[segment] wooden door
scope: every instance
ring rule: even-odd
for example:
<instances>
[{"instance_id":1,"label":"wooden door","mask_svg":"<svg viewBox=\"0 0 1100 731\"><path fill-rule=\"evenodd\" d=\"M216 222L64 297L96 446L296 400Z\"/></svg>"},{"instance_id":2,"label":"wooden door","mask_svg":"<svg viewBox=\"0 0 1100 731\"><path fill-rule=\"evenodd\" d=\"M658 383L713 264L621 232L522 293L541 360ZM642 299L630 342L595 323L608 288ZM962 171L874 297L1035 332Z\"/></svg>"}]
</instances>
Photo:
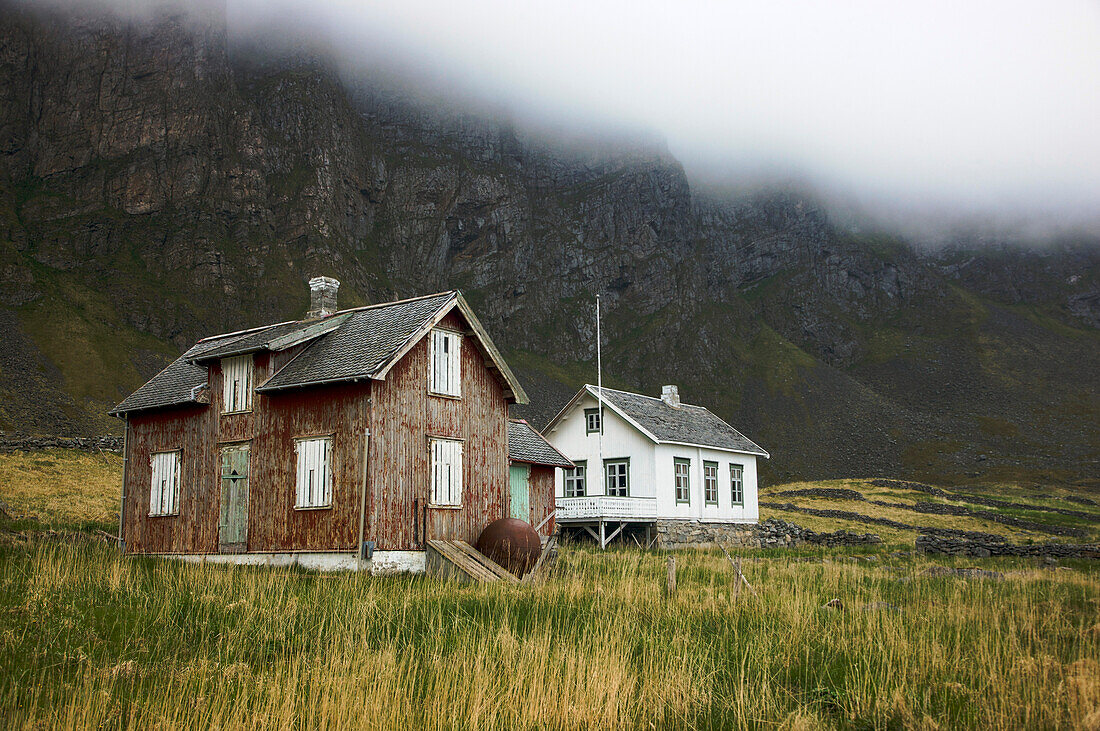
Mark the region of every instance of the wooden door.
<instances>
[{"instance_id":1,"label":"wooden door","mask_svg":"<svg viewBox=\"0 0 1100 731\"><path fill-rule=\"evenodd\" d=\"M510 472L511 517L530 522L530 490L529 486L530 464L511 464Z\"/></svg>"},{"instance_id":2,"label":"wooden door","mask_svg":"<svg viewBox=\"0 0 1100 731\"><path fill-rule=\"evenodd\" d=\"M221 458L221 501L219 531L219 550L223 553L244 553L247 549L249 498L248 472L249 468L249 444L223 447Z\"/></svg>"}]
</instances>

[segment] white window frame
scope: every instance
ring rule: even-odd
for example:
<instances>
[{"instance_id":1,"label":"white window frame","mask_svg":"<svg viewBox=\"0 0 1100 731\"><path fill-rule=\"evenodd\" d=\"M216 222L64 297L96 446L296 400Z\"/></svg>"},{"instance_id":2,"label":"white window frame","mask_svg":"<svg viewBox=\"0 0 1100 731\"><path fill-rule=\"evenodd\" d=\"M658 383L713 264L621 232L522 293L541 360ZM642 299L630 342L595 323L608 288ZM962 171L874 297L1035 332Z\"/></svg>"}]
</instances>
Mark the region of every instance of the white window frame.
<instances>
[{"instance_id":1,"label":"white window frame","mask_svg":"<svg viewBox=\"0 0 1100 731\"><path fill-rule=\"evenodd\" d=\"M674 495L676 504L690 504L690 480L691 462L690 458L674 457Z\"/></svg>"},{"instance_id":2,"label":"white window frame","mask_svg":"<svg viewBox=\"0 0 1100 731\"><path fill-rule=\"evenodd\" d=\"M295 440L296 467L296 482L295 509L323 509L332 507L333 440L332 435L300 438Z\"/></svg>"},{"instance_id":3,"label":"white window frame","mask_svg":"<svg viewBox=\"0 0 1100 731\"><path fill-rule=\"evenodd\" d=\"M629 488L630 462L629 458L618 458L604 460L605 490L605 494L609 496L625 497L629 497L630 492ZM620 465L624 468L621 472L617 469ZM617 474L612 476L612 468L617 468L613 471ZM613 481L616 483L622 482L622 484L616 484L612 486Z\"/></svg>"},{"instance_id":4,"label":"white window frame","mask_svg":"<svg viewBox=\"0 0 1100 731\"><path fill-rule=\"evenodd\" d=\"M703 461L704 505L719 505L719 463L714 461Z\"/></svg>"},{"instance_id":5,"label":"white window frame","mask_svg":"<svg viewBox=\"0 0 1100 731\"><path fill-rule=\"evenodd\" d=\"M463 478L463 440L429 437L430 505L434 507L458 508L462 506Z\"/></svg>"},{"instance_id":6,"label":"white window frame","mask_svg":"<svg viewBox=\"0 0 1100 731\"><path fill-rule=\"evenodd\" d=\"M600 433L602 429L602 420L599 408L584 409L586 434Z\"/></svg>"},{"instance_id":7,"label":"white window frame","mask_svg":"<svg viewBox=\"0 0 1100 731\"><path fill-rule=\"evenodd\" d=\"M564 497L568 498L575 497L586 497L586 485L587 462L583 460L574 462L574 468L568 468L564 470Z\"/></svg>"},{"instance_id":8,"label":"white window frame","mask_svg":"<svg viewBox=\"0 0 1100 731\"><path fill-rule=\"evenodd\" d=\"M730 470L731 503L735 506L744 505L744 465L736 463L729 464Z\"/></svg>"},{"instance_id":9,"label":"white window frame","mask_svg":"<svg viewBox=\"0 0 1100 731\"><path fill-rule=\"evenodd\" d=\"M248 354L222 359L221 364L223 392L222 413L239 413L251 411L252 407L252 356Z\"/></svg>"},{"instance_id":10,"label":"white window frame","mask_svg":"<svg viewBox=\"0 0 1100 731\"><path fill-rule=\"evenodd\" d=\"M151 472L149 517L174 516L179 514L179 500L181 449L167 451L155 452L150 455L150 474Z\"/></svg>"},{"instance_id":11,"label":"white window frame","mask_svg":"<svg viewBox=\"0 0 1100 731\"><path fill-rule=\"evenodd\" d=\"M431 331L429 353L429 394L457 398L461 398L461 372L462 334L454 331L436 328Z\"/></svg>"}]
</instances>

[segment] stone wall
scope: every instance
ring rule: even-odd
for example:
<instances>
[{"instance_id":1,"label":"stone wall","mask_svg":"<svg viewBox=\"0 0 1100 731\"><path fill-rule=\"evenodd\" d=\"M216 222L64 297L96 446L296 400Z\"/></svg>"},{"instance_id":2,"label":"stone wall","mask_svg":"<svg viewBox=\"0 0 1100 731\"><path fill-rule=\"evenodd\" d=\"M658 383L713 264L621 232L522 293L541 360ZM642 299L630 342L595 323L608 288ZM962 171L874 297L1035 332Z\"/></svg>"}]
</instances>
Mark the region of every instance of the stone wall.
<instances>
[{"instance_id":1,"label":"stone wall","mask_svg":"<svg viewBox=\"0 0 1100 731\"><path fill-rule=\"evenodd\" d=\"M65 437L43 436L27 436L9 435L0 433L0 453L5 453L17 451L35 451L60 448L101 452L105 451L114 452L121 452L123 444L123 437L108 435L97 437Z\"/></svg>"},{"instance_id":2,"label":"stone wall","mask_svg":"<svg viewBox=\"0 0 1100 731\"><path fill-rule=\"evenodd\" d=\"M664 549L678 548L711 547L716 541L736 547L755 548L788 547L807 544L831 546L854 545L868 545L881 543L881 538L874 533L859 534L841 530L829 533L818 533L789 522L774 518L769 518L756 524L711 523L694 520L658 520L656 526L658 535L657 546Z\"/></svg>"},{"instance_id":3,"label":"stone wall","mask_svg":"<svg viewBox=\"0 0 1100 731\"><path fill-rule=\"evenodd\" d=\"M995 541L961 540L942 536L919 535L914 543L918 552L978 557L1003 556L1029 556L1063 558L1100 558L1100 544L1016 544Z\"/></svg>"}]
</instances>

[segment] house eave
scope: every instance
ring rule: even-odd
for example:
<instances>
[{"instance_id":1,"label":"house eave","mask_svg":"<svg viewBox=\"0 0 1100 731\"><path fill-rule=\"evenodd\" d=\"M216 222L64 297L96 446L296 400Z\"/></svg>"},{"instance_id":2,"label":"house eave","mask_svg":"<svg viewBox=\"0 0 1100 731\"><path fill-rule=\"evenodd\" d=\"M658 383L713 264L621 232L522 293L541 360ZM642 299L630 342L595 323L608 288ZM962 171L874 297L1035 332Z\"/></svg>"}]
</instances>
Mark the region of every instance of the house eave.
<instances>
[{"instance_id":1,"label":"house eave","mask_svg":"<svg viewBox=\"0 0 1100 731\"><path fill-rule=\"evenodd\" d=\"M713 445L674 441L663 440L656 443L663 445L681 446L741 454L756 456L761 456L770 460L770 454L762 449L758 451Z\"/></svg>"}]
</instances>

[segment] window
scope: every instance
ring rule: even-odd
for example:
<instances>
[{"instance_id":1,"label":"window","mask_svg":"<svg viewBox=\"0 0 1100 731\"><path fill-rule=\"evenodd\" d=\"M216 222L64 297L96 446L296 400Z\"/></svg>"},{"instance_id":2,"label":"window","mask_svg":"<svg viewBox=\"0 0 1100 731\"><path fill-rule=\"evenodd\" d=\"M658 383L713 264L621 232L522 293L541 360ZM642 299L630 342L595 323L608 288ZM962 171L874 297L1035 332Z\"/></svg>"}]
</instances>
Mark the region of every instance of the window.
<instances>
[{"instance_id":1,"label":"window","mask_svg":"<svg viewBox=\"0 0 1100 731\"><path fill-rule=\"evenodd\" d=\"M296 492L296 508L318 508L331 506L332 476L332 437L320 437L296 440L297 465Z\"/></svg>"},{"instance_id":2,"label":"window","mask_svg":"<svg viewBox=\"0 0 1100 731\"><path fill-rule=\"evenodd\" d=\"M685 458L674 458L674 465L675 499L677 503L690 503L690 460Z\"/></svg>"},{"instance_id":3,"label":"window","mask_svg":"<svg viewBox=\"0 0 1100 731\"><path fill-rule=\"evenodd\" d=\"M223 413L243 412L251 410L252 376L252 359L251 355L222 359L223 399Z\"/></svg>"},{"instance_id":4,"label":"window","mask_svg":"<svg viewBox=\"0 0 1100 731\"><path fill-rule=\"evenodd\" d=\"M150 460L151 466L151 487L149 516L155 516L178 515L180 464L180 452L176 451L153 453Z\"/></svg>"},{"instance_id":5,"label":"window","mask_svg":"<svg viewBox=\"0 0 1100 731\"><path fill-rule=\"evenodd\" d=\"M738 464L730 464L731 501L735 505L742 505L744 500L743 489L743 466Z\"/></svg>"},{"instance_id":6,"label":"window","mask_svg":"<svg viewBox=\"0 0 1100 731\"><path fill-rule=\"evenodd\" d=\"M429 391L434 394L455 397L461 397L461 342L462 336L458 333L442 330L433 330L431 335L430 354Z\"/></svg>"},{"instance_id":7,"label":"window","mask_svg":"<svg viewBox=\"0 0 1100 731\"><path fill-rule=\"evenodd\" d=\"M703 462L704 480L704 503L710 505L718 505L718 462Z\"/></svg>"},{"instance_id":8,"label":"window","mask_svg":"<svg viewBox=\"0 0 1100 731\"><path fill-rule=\"evenodd\" d=\"M439 506L461 506L462 500L463 474L462 463L463 443L457 440L443 439L430 439L431 465L431 504Z\"/></svg>"},{"instance_id":9,"label":"window","mask_svg":"<svg viewBox=\"0 0 1100 731\"><path fill-rule=\"evenodd\" d=\"M586 433L597 433L601 431L601 425L600 410L597 408L593 408L585 410Z\"/></svg>"},{"instance_id":10,"label":"window","mask_svg":"<svg viewBox=\"0 0 1100 731\"><path fill-rule=\"evenodd\" d=\"M564 473L564 497L584 497L586 494L586 462L582 461L576 461L574 469L566 469Z\"/></svg>"},{"instance_id":11,"label":"window","mask_svg":"<svg viewBox=\"0 0 1100 731\"><path fill-rule=\"evenodd\" d=\"M616 460L605 460L606 482L606 495L613 496L625 497L629 495L629 459L618 459Z\"/></svg>"}]
</instances>

